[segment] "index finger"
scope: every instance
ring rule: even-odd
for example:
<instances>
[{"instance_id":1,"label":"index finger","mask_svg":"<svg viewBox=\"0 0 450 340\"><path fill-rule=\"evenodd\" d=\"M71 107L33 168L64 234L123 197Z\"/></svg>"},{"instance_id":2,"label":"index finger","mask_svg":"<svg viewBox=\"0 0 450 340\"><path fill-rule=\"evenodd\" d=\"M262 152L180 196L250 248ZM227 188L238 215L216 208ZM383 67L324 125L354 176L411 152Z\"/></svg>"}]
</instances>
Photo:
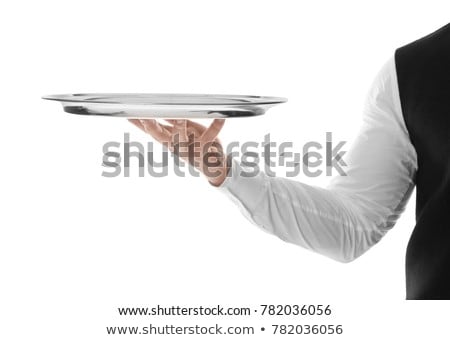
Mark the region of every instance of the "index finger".
<instances>
[{"instance_id":1,"label":"index finger","mask_svg":"<svg viewBox=\"0 0 450 340\"><path fill-rule=\"evenodd\" d=\"M204 132L201 136L200 139L207 142L207 141L211 141L215 139L221 130L222 128L225 123L225 119L214 119L214 120L211 124Z\"/></svg>"}]
</instances>

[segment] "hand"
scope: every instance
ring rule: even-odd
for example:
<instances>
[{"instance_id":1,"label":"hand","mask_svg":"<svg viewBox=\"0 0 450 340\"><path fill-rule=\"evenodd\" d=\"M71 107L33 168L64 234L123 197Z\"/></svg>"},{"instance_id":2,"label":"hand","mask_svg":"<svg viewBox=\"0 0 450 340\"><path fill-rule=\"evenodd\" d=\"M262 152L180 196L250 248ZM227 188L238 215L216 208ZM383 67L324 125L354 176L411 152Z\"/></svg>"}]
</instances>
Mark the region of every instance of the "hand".
<instances>
[{"instance_id":1,"label":"hand","mask_svg":"<svg viewBox=\"0 0 450 340\"><path fill-rule=\"evenodd\" d=\"M226 178L227 172L227 161L221 144L217 136L225 123L225 119L215 119L207 129L202 125L186 119L167 119L168 124L163 124L154 119L130 119L129 121L145 132L149 134L159 142L165 145L173 152L202 172L207 178L210 183L216 186L220 186Z\"/></svg>"}]
</instances>

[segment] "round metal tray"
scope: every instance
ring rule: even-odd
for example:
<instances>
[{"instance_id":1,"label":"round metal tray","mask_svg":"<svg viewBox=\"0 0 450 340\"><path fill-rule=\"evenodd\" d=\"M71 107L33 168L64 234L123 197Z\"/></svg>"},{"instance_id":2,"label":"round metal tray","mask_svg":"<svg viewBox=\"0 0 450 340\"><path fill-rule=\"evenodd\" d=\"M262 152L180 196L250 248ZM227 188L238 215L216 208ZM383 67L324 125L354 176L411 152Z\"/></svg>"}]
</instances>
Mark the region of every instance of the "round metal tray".
<instances>
[{"instance_id":1,"label":"round metal tray","mask_svg":"<svg viewBox=\"0 0 450 340\"><path fill-rule=\"evenodd\" d=\"M275 105L286 102L287 98L262 96L202 94L186 94L126 93L87 93L85 94L60 94L43 96L42 99L53 100L62 103L65 112L74 114L108 116L132 118L230 118L255 116L264 114L267 110Z\"/></svg>"}]
</instances>

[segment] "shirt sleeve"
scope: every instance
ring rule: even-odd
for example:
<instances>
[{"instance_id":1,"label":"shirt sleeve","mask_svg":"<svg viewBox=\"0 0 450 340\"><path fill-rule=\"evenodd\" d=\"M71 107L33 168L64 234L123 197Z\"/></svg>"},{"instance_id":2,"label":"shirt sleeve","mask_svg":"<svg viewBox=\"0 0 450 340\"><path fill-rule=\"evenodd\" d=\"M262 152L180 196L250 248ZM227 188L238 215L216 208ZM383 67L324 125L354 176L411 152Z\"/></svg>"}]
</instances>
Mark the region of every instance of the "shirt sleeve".
<instances>
[{"instance_id":1,"label":"shirt sleeve","mask_svg":"<svg viewBox=\"0 0 450 340\"><path fill-rule=\"evenodd\" d=\"M377 75L367 96L363 112L362 127L344 156L346 176L335 176L326 188L317 187L289 179L268 176L262 172L252 177L244 177L245 169L237 160L232 159L231 172L219 189L238 205L245 216L257 226L287 242L292 243L342 262L348 262L354 260L382 238L388 230L392 228L405 207L415 185L414 177L417 170L417 156L408 134L401 110L395 63L395 58L391 57Z\"/></svg>"}]
</instances>

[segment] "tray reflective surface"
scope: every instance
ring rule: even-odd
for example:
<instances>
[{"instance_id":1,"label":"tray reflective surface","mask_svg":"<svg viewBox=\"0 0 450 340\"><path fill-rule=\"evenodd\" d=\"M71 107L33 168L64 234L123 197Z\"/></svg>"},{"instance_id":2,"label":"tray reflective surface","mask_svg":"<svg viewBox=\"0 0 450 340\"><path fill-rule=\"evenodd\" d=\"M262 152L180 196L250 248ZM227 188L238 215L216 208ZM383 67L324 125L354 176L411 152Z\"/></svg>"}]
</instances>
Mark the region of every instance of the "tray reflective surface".
<instances>
[{"instance_id":1,"label":"tray reflective surface","mask_svg":"<svg viewBox=\"0 0 450 340\"><path fill-rule=\"evenodd\" d=\"M131 118L230 118L255 116L263 114L270 108L278 104L286 102L287 98L262 96L203 94L174 94L166 93L162 94L150 93L82 93L78 94L66 94L48 95L41 98L57 101L62 104L65 112L76 114L90 115L113 116Z\"/></svg>"}]
</instances>

